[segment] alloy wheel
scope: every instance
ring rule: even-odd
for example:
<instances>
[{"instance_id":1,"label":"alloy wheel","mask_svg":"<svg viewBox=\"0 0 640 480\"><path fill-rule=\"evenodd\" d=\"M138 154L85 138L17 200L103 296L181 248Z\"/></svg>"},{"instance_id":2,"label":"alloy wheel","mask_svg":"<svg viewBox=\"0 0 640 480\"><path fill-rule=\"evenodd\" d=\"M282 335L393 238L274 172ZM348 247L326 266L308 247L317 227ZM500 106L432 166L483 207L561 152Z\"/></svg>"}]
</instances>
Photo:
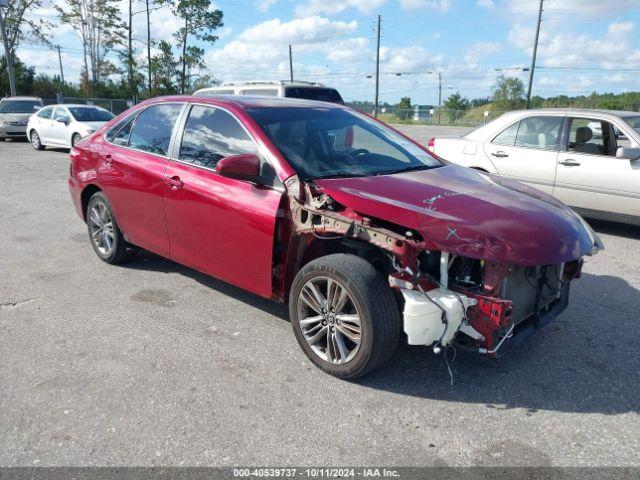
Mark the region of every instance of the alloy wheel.
<instances>
[{"instance_id":1,"label":"alloy wheel","mask_svg":"<svg viewBox=\"0 0 640 480\"><path fill-rule=\"evenodd\" d=\"M324 276L316 276L307 281L302 288L298 297L297 320L305 340L315 355L323 360L332 364L344 364L352 360L360 349L362 330L361 318L353 298L345 287L335 279Z\"/></svg>"},{"instance_id":2,"label":"alloy wheel","mask_svg":"<svg viewBox=\"0 0 640 480\"><path fill-rule=\"evenodd\" d=\"M35 130L31 133L31 142L33 146L35 149L39 149L41 145L40 139L39 136Z\"/></svg>"},{"instance_id":3,"label":"alloy wheel","mask_svg":"<svg viewBox=\"0 0 640 480\"><path fill-rule=\"evenodd\" d=\"M115 239L113 220L109 209L103 202L99 201L92 206L89 217L91 239L100 254L107 257L112 253L114 247Z\"/></svg>"}]
</instances>

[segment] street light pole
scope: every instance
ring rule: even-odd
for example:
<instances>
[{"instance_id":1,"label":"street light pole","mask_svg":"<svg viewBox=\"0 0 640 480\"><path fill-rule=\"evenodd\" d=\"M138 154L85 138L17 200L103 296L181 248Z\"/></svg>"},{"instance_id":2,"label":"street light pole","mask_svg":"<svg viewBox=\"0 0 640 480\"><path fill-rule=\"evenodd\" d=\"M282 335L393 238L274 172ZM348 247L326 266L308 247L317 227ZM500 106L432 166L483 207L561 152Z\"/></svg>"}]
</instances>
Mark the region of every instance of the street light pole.
<instances>
[{"instance_id":1,"label":"street light pole","mask_svg":"<svg viewBox=\"0 0 640 480\"><path fill-rule=\"evenodd\" d=\"M0 26L5 54L5 57L7 65L7 69L9 77L10 93L12 96L16 96L16 84L12 58L11 52L9 50L5 23L5 19L2 13L2 7L8 7L8 4L6 0L0 0Z\"/></svg>"},{"instance_id":2,"label":"street light pole","mask_svg":"<svg viewBox=\"0 0 640 480\"><path fill-rule=\"evenodd\" d=\"M534 73L536 62L537 53L539 38L542 17L543 7L544 0L540 0L536 32L533 52L532 61L529 78L528 89L527 93L526 108L528 109L530 108L532 88Z\"/></svg>"},{"instance_id":3,"label":"street light pole","mask_svg":"<svg viewBox=\"0 0 640 480\"><path fill-rule=\"evenodd\" d=\"M377 26L377 38L376 61L376 67L375 90L374 112L374 116L376 119L378 114L379 96L379 75L380 55L381 19L381 15L378 15Z\"/></svg>"}]
</instances>

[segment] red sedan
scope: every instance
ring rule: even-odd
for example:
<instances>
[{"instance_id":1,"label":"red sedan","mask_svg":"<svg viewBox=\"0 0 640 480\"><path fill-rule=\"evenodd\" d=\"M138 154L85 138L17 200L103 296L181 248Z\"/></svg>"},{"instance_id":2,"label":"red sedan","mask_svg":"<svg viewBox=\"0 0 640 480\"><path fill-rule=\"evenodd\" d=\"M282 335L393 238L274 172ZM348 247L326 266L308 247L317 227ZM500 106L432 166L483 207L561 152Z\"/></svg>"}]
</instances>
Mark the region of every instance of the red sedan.
<instances>
[{"instance_id":1,"label":"red sedan","mask_svg":"<svg viewBox=\"0 0 640 480\"><path fill-rule=\"evenodd\" d=\"M456 347L493 357L506 345L548 323L567 306L570 282L580 275L583 259L603 246L585 222L563 204L540 191L443 161L392 128L342 105L289 99L248 97L177 97L151 99L123 113L72 149L69 188L77 211L87 224L91 244L100 259L113 264L128 260L140 247L260 295L289 304L291 323L301 348L318 367L341 378L354 378L370 371L392 355L404 330L408 343L429 346L436 354Z\"/></svg>"}]
</instances>

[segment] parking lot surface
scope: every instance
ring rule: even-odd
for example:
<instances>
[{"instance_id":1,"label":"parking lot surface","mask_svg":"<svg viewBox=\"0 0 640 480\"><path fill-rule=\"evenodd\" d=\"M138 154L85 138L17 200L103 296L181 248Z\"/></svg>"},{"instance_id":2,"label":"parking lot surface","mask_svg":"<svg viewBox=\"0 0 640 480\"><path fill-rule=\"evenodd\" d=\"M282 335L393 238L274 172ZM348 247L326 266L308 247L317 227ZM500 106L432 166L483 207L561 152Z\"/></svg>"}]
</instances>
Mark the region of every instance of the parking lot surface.
<instances>
[{"instance_id":1,"label":"parking lot surface","mask_svg":"<svg viewBox=\"0 0 640 480\"><path fill-rule=\"evenodd\" d=\"M570 308L554 323L496 362L460 353L456 365L456 384L452 387L443 361L424 348L403 346L389 363L357 383L337 380L314 368L296 344L284 306L267 301L154 255L142 253L126 266L110 266L98 260L88 241L86 227L73 210L67 190L68 153L64 150L36 152L25 142L0 143L0 465L172 465L331 465L456 466L479 465L574 466L640 466L640 267L640 229L604 223L594 224L607 249L587 261L582 278L574 284ZM423 129L411 133L427 136L431 133Z\"/></svg>"}]
</instances>

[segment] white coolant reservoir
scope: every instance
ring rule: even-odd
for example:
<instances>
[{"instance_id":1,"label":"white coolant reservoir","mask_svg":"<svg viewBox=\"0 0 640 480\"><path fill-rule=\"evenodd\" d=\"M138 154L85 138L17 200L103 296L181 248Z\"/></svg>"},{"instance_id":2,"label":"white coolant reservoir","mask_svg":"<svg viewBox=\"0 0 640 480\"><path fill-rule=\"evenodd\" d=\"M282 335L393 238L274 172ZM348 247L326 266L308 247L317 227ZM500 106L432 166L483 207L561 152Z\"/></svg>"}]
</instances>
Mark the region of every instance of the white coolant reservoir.
<instances>
[{"instance_id":1,"label":"white coolant reservoir","mask_svg":"<svg viewBox=\"0 0 640 480\"><path fill-rule=\"evenodd\" d=\"M414 290L401 289L405 302L403 316L404 330L408 337L408 344L413 345L430 345L442 338L441 342L444 347L449 344L458 330L464 318L464 312L469 306L477 304L475 300L460 294L455 294L449 290L442 288L438 288L425 293ZM442 310L432 302L436 303L446 312L448 325L442 322Z\"/></svg>"}]
</instances>

